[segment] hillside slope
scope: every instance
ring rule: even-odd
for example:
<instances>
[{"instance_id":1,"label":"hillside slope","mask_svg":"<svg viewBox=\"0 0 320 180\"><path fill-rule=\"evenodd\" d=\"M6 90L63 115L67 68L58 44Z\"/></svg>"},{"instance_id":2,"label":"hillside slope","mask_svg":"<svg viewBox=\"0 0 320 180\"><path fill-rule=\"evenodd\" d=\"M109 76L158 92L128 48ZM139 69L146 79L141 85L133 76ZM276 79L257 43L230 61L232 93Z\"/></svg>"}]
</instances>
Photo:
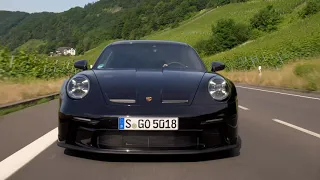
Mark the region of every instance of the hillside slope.
<instances>
[{"instance_id":1,"label":"hillside slope","mask_svg":"<svg viewBox=\"0 0 320 180\"><path fill-rule=\"evenodd\" d=\"M32 52L37 51L40 47L46 44L47 43L41 40L36 39L32 39L28 41L14 50L16 53L17 51Z\"/></svg>"},{"instance_id":2,"label":"hillside slope","mask_svg":"<svg viewBox=\"0 0 320 180\"><path fill-rule=\"evenodd\" d=\"M24 18L28 16L28 14L23 12L16 12L4 11L0 11L0 36L2 36L9 32L10 30L10 29L14 27L21 22Z\"/></svg>"},{"instance_id":3,"label":"hillside slope","mask_svg":"<svg viewBox=\"0 0 320 180\"><path fill-rule=\"evenodd\" d=\"M74 7L67 11L60 13L40 13L28 14L17 24L18 20L14 19L8 21L3 21L6 28L0 28L0 44L7 46L12 50L32 39L46 41L47 43L38 49L40 53L47 53L53 51L60 46L66 46L75 47L80 54L97 46L104 41L114 39L138 39L155 31L161 30L170 27L176 27L181 22L188 19L198 12L208 7L213 7L230 3L246 1L247 0L164 0L160 1L156 0L101 0L94 3L90 3L83 8L79 7Z\"/></svg>"},{"instance_id":4,"label":"hillside slope","mask_svg":"<svg viewBox=\"0 0 320 180\"><path fill-rule=\"evenodd\" d=\"M195 18L185 22L180 26L176 28L159 31L148 36L143 37L142 39L172 40L176 41L185 42L193 46L202 39L208 38L211 34L211 26L216 23L219 19L227 18L231 18L238 22L249 24L249 20L260 10L268 5L273 5L276 10L281 12L283 20L279 26L277 31L269 33L253 41L250 41L241 46L219 54L208 57L203 57L205 63L209 66L211 60L220 60L227 64L229 69L249 69L255 66L259 63L263 65L276 66L285 61L292 59L312 56L316 56L319 51L319 46L320 20L319 13L303 20L297 17L298 10L305 5L305 0L279 0L271 1L257 0L243 3L231 4L199 13ZM99 54L104 46L103 45L93 51L87 52L83 55L78 58L86 58L92 62ZM256 64L252 64L250 57L257 57L259 60ZM243 60L235 61L241 58L248 58L246 65ZM279 53L282 62L279 61L279 57L277 53ZM262 63L261 59L265 58ZM264 57L260 57L263 53Z\"/></svg>"},{"instance_id":5,"label":"hillside slope","mask_svg":"<svg viewBox=\"0 0 320 180\"><path fill-rule=\"evenodd\" d=\"M204 58L207 63L210 60L219 60L225 62L229 70L249 70L255 67L256 69L259 64L265 68L278 68L287 63L304 58L315 57L320 55L320 13L303 20L298 20L284 27L280 30L276 32L268 34L242 46L237 47L225 52Z\"/></svg>"}]
</instances>

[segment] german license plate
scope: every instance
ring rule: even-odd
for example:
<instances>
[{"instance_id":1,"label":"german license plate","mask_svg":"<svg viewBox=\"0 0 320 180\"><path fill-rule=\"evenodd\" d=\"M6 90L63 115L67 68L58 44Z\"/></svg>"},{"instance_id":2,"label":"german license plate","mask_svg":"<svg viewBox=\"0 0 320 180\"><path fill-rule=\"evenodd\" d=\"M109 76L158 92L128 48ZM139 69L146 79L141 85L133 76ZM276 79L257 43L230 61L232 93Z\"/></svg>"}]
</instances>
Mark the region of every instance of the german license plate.
<instances>
[{"instance_id":1,"label":"german license plate","mask_svg":"<svg viewBox=\"0 0 320 180\"><path fill-rule=\"evenodd\" d=\"M118 122L118 129L121 130L166 130L164 131L171 130L178 130L178 118L174 117L158 117L160 118L154 117L119 117Z\"/></svg>"}]
</instances>

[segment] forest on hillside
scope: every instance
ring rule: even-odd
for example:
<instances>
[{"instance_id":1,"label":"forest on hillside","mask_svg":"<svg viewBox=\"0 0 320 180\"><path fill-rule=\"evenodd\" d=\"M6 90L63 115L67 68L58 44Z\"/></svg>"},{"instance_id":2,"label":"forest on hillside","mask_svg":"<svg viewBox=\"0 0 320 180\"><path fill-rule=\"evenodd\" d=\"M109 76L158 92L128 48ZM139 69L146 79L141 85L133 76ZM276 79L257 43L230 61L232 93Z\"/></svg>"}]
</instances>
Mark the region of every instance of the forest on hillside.
<instances>
[{"instance_id":1,"label":"forest on hillside","mask_svg":"<svg viewBox=\"0 0 320 180\"><path fill-rule=\"evenodd\" d=\"M179 23L191 17L201 10L208 8L212 8L231 3L244 2L248 0L150 0L101 0L97 2L87 4L84 8L78 7L71 8L70 10L60 13L53 13L47 12L30 14L22 12L16 12L0 11L0 45L5 46L11 51L13 51L20 46L31 40L42 40L39 42L46 42L38 45L36 49L39 53L46 54L54 50L58 47L64 46L75 47L79 55L95 47L106 40L115 39L138 39L153 32L167 28L172 28L177 27Z\"/></svg>"}]
</instances>

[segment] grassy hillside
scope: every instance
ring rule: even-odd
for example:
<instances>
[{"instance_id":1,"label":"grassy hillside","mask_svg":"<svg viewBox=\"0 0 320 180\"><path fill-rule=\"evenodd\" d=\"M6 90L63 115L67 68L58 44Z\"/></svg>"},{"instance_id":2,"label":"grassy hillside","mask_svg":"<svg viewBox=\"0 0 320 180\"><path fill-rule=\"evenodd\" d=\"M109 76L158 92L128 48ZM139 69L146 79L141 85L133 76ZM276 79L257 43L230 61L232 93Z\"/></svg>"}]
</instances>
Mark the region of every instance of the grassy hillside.
<instances>
[{"instance_id":1,"label":"grassy hillside","mask_svg":"<svg viewBox=\"0 0 320 180\"><path fill-rule=\"evenodd\" d=\"M211 28L212 24L216 23L219 19L224 18L231 18L238 22L245 23L249 23L249 19L256 13L261 9L270 4L273 4L275 8L282 12L283 14L290 13L293 9L305 1L303 0L278 0L272 1L257 0L253 1L249 1L244 3L230 4L214 9L203 15L187 23L182 25L177 28L170 30L164 31L160 33L147 36L143 39L157 39L174 40L188 43L194 46L199 39L208 38L211 33Z\"/></svg>"},{"instance_id":2,"label":"grassy hillside","mask_svg":"<svg viewBox=\"0 0 320 180\"><path fill-rule=\"evenodd\" d=\"M257 58L262 59L261 54L265 54L264 58L272 65L273 60L278 60L279 57L277 53L281 54L281 60L292 59L309 56L317 55L318 49L320 27L319 14L319 13L303 20L297 17L298 10L305 5L305 0L278 0L272 1L256 0L243 3L230 4L217 8L211 10L207 10L191 19L182 23L179 27L156 32L151 35L141 38L146 39L171 40L185 42L194 46L199 40L208 38L211 33L211 26L217 22L220 18L231 18L238 22L249 24L249 20L261 9L271 4L282 14L283 21L279 26L279 30L261 37L253 41L249 41L244 45L235 48L229 51L208 57L203 57L207 65L210 60L220 60L225 62L229 68L247 69L257 64L250 63L245 66L238 65L235 59L260 56ZM101 51L109 41L90 51L86 52L84 56L76 57L79 58L86 58L91 61L94 61ZM275 58L268 57L272 55Z\"/></svg>"},{"instance_id":3,"label":"grassy hillside","mask_svg":"<svg viewBox=\"0 0 320 180\"><path fill-rule=\"evenodd\" d=\"M320 13L305 19L296 19L295 22L288 24L278 31L264 36L253 41L247 44L222 53L205 58L206 63L210 60L220 60L226 63L229 70L248 70L261 65L267 68L271 67L275 68L280 67L285 63L300 59L301 58L312 57L320 55Z\"/></svg>"},{"instance_id":4,"label":"grassy hillside","mask_svg":"<svg viewBox=\"0 0 320 180\"><path fill-rule=\"evenodd\" d=\"M20 51L31 52L36 51L38 50L40 46L46 45L46 42L42 40L32 39L28 41L22 45L15 49L15 51Z\"/></svg>"},{"instance_id":5,"label":"grassy hillside","mask_svg":"<svg viewBox=\"0 0 320 180\"><path fill-rule=\"evenodd\" d=\"M75 47L80 54L97 46L104 41L114 39L139 39L156 31L171 27L175 27L180 23L207 7L213 7L224 4L241 2L246 0L164 0L160 1L156 0L100 0L93 3L89 3L83 7L75 7L61 13L45 13L47 12L27 14L18 24L16 18L11 18L11 16L19 16L19 14L14 12L4 13L0 10L0 40L0 44L7 46L11 51L32 39L40 39L49 43L38 48L39 53L47 54L59 47Z\"/></svg>"}]
</instances>

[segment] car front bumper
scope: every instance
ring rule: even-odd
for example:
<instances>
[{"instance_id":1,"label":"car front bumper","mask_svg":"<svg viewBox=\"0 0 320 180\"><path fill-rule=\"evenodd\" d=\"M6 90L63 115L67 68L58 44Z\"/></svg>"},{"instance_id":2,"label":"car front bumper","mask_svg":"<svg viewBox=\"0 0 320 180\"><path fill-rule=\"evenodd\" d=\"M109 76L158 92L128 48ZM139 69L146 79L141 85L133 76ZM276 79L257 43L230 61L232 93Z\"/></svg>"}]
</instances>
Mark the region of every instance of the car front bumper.
<instances>
[{"instance_id":1,"label":"car front bumper","mask_svg":"<svg viewBox=\"0 0 320 180\"><path fill-rule=\"evenodd\" d=\"M81 118L78 116L65 114L60 111L59 122L59 127L58 146L74 150L91 152L95 153L118 154L197 154L222 151L227 150L240 150L241 146L241 140L238 134L238 116L236 102L226 107L213 112L200 115L184 117L179 117L179 130L175 131L124 131L118 130L118 116L96 116ZM211 107L204 108L209 112Z\"/></svg>"},{"instance_id":2,"label":"car front bumper","mask_svg":"<svg viewBox=\"0 0 320 180\"><path fill-rule=\"evenodd\" d=\"M230 151L239 152L242 144L240 136L237 139L237 140L236 144L231 145L227 145L215 148L197 149L174 150L149 150L145 149L141 150L137 149L102 149L91 147L84 147L76 145L68 144L64 141L57 141L57 145L60 147L68 149L77 151L93 153L106 154L119 154L124 155L122 154L133 155L185 155L193 155L211 153L227 151Z\"/></svg>"}]
</instances>

